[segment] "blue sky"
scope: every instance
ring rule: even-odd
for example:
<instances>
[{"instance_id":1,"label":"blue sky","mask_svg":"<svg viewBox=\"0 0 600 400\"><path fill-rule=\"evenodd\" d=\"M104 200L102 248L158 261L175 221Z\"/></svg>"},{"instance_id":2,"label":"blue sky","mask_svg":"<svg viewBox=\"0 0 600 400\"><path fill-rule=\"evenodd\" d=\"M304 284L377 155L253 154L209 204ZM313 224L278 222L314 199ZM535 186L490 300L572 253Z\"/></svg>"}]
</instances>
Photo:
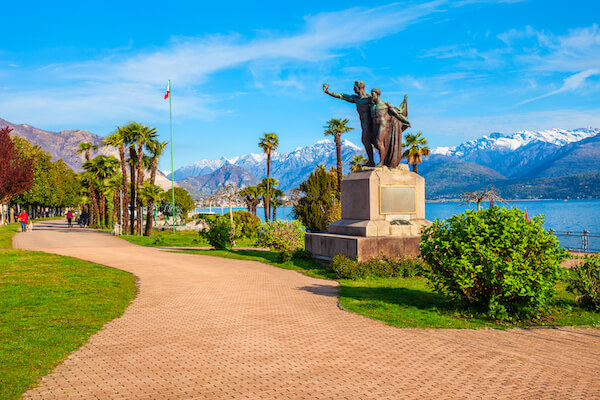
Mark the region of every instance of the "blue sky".
<instances>
[{"instance_id":1,"label":"blue sky","mask_svg":"<svg viewBox=\"0 0 600 400\"><path fill-rule=\"evenodd\" d=\"M508 0L450 0L386 2L342 1L252 2L134 2L20 2L9 0L0 2L0 15L4 15L0 46L0 118L49 130L84 129L103 136L130 119L156 127L164 141L169 139L169 102L162 100L168 78L172 80L176 168L202 158L230 157L258 151L257 140L264 132L276 132L280 138L280 151L290 151L323 138L323 126L329 118L349 118L354 129L346 138L360 144L360 127L354 106L322 94L321 84L327 82L333 91L351 93L355 79L365 80L368 89L380 87L383 99L398 105L406 92L413 132L422 131L432 147L455 145L496 131L506 133L521 129L600 127L600 1ZM169 169L169 156L162 158L161 169Z\"/></svg>"}]
</instances>

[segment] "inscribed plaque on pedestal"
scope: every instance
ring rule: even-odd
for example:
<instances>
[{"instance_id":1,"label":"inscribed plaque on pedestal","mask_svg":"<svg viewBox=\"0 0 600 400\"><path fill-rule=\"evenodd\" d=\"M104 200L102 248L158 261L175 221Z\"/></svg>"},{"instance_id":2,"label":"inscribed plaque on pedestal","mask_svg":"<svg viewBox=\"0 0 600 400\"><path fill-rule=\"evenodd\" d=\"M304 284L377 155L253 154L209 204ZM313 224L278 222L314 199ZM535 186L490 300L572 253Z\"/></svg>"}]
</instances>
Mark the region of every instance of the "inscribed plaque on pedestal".
<instances>
[{"instance_id":1,"label":"inscribed plaque on pedestal","mask_svg":"<svg viewBox=\"0 0 600 400\"><path fill-rule=\"evenodd\" d=\"M416 213L416 186L380 186L380 214L407 214Z\"/></svg>"}]
</instances>

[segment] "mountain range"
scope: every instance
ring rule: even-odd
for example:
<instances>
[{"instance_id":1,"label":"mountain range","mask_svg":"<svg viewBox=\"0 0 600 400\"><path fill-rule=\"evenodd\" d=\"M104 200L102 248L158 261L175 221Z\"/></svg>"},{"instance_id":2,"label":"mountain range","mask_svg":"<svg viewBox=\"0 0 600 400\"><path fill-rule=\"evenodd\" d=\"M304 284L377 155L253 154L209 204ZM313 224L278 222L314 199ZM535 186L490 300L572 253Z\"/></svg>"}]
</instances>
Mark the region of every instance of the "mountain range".
<instances>
[{"instance_id":1,"label":"mountain range","mask_svg":"<svg viewBox=\"0 0 600 400\"><path fill-rule=\"evenodd\" d=\"M92 158L99 154L116 156L117 160L119 157L118 150L114 148L102 146L103 137L92 133L86 130L64 130L57 132L42 130L26 124L15 124L0 118L0 128L7 126L14 130L10 133L24 138L34 145L38 145L52 156L53 160L63 159L67 166L76 172L82 172L81 164L86 160L84 154L78 154L79 147L79 143L84 142L90 142L94 145L98 146L98 150L90 150L90 157ZM165 190L171 189L171 184L162 172L157 171L156 184ZM149 176L148 172L145 176Z\"/></svg>"},{"instance_id":2,"label":"mountain range","mask_svg":"<svg viewBox=\"0 0 600 400\"><path fill-rule=\"evenodd\" d=\"M441 199L456 198L463 192L478 190L493 185L511 198L545 198L558 196L562 198L591 197L600 197L600 182L598 178L600 171L600 129L582 128L571 130L519 131L509 135L496 133L452 147L439 147L432 150L419 167L419 173L427 179L426 193L427 199ZM209 193L215 190L221 177L227 176L228 182L250 182L266 176L266 155L250 153L239 157L210 160L204 159L175 170L175 179L183 186L197 193ZM322 140L314 144L286 153L276 153L272 155L271 175L279 180L281 189L288 190L297 187L319 163L331 168L336 165L334 142L328 140ZM349 171L349 164L354 155L365 155L364 149L344 139L342 146L343 171ZM525 190L534 186L544 187L543 190ZM568 182L581 182L575 186ZM233 165L242 169L231 169ZM194 182L194 188L187 182Z\"/></svg>"},{"instance_id":3,"label":"mountain range","mask_svg":"<svg viewBox=\"0 0 600 400\"><path fill-rule=\"evenodd\" d=\"M419 173L426 178L426 197L431 200L457 198L463 192L478 190L494 185L507 198L600 198L600 129L590 128L569 130L519 131L512 134L495 133L451 147L439 147L432 150L419 166ZM182 167L173 173L177 184L185 188L197 197L214 192L223 184L233 184L240 187L257 184L266 174L266 154L249 153L238 157L212 160L204 159ZM335 146L332 140L321 140L313 144L285 153L276 152L272 154L271 175L279 181L279 187L286 191L297 187L319 163L329 168L336 165ZM79 172L85 157L77 153L80 142L90 142L100 146L103 138L85 130L46 131L24 124L14 124L0 118L0 127L9 126L14 130L12 134L19 135L49 152L55 159L62 158L70 168ZM347 174L350 162L354 156L365 155L364 149L344 139L342 145L343 170ZM164 189L170 188L170 181L160 172L156 182ZM100 147L98 151L92 151L92 157L98 154L117 155L115 149Z\"/></svg>"}]
</instances>

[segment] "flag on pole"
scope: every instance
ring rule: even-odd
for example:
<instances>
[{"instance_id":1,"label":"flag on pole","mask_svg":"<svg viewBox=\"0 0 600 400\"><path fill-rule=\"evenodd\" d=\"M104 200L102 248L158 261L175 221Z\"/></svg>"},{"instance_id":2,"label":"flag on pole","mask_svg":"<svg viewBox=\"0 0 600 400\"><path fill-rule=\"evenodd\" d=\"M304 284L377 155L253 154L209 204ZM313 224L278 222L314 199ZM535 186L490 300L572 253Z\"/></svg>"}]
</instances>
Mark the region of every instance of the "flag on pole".
<instances>
[{"instance_id":1,"label":"flag on pole","mask_svg":"<svg viewBox=\"0 0 600 400\"><path fill-rule=\"evenodd\" d=\"M165 100L169 97L170 93L170 81L168 81L168 83L165 96L164 97Z\"/></svg>"}]
</instances>

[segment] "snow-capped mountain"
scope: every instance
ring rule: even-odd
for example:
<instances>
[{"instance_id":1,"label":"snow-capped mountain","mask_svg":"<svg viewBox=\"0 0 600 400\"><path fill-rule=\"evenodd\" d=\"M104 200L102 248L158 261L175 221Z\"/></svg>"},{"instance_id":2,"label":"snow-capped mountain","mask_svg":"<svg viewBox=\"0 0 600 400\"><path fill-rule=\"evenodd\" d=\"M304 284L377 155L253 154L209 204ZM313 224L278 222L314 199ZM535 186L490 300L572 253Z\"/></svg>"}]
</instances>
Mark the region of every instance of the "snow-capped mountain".
<instances>
[{"instance_id":1,"label":"snow-capped mountain","mask_svg":"<svg viewBox=\"0 0 600 400\"><path fill-rule=\"evenodd\" d=\"M463 160L477 163L491 168L508 177L535 176L536 170L554 158L558 157L565 146L598 136L600 133L600 129L588 128L582 128L573 130L562 130L556 129L541 131L518 131L510 135L504 135L500 133L496 133L452 147L440 147L433 149L432 154L436 154L455 157Z\"/></svg>"},{"instance_id":2,"label":"snow-capped mountain","mask_svg":"<svg viewBox=\"0 0 600 400\"><path fill-rule=\"evenodd\" d=\"M324 139L306 147L300 147L288 153L274 152L271 157L271 176L279 180L279 187L285 190L297 187L310 173L318 164L323 164L327 167L335 166L336 160L335 143L331 140ZM236 165L245 169L257 177L264 177L266 173L266 165L267 159L266 154L249 153L244 155L228 159L223 157L216 160L203 159L175 170L175 181L188 177L200 176L209 174L228 164ZM342 140L342 156L344 171L348 171L350 162L353 156L365 154L364 149L347 140Z\"/></svg>"}]
</instances>

